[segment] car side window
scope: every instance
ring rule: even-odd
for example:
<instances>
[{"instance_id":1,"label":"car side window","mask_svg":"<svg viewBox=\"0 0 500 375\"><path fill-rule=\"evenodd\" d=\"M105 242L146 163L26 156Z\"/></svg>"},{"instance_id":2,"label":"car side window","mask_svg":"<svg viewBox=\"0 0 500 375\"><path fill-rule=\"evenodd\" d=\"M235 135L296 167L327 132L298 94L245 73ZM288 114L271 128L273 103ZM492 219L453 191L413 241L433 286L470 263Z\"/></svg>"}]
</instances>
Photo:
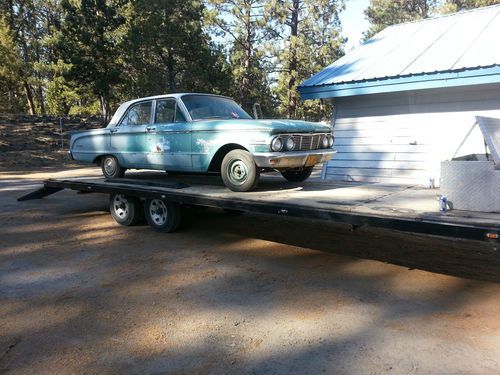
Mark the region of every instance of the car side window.
<instances>
[{"instance_id":1,"label":"car side window","mask_svg":"<svg viewBox=\"0 0 500 375\"><path fill-rule=\"evenodd\" d=\"M186 121L183 114L177 105L175 100L170 99L168 100L159 100L156 102L155 123L165 123L184 122Z\"/></svg>"},{"instance_id":2,"label":"car side window","mask_svg":"<svg viewBox=\"0 0 500 375\"><path fill-rule=\"evenodd\" d=\"M139 103L134 105L128 109L127 113L119 125L125 125L129 126L142 125L149 124L151 117L151 110L152 102L145 102Z\"/></svg>"}]
</instances>

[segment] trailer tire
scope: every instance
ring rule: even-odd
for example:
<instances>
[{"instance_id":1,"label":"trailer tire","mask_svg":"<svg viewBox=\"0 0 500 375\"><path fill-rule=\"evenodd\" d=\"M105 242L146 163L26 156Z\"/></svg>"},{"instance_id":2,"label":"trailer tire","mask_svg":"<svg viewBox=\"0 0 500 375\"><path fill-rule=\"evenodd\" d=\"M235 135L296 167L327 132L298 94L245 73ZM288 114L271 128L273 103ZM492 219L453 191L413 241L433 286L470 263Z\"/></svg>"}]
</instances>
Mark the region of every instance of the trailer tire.
<instances>
[{"instance_id":1,"label":"trailer tire","mask_svg":"<svg viewBox=\"0 0 500 375\"><path fill-rule=\"evenodd\" d=\"M221 176L225 185L232 190L238 192L245 192L253 190L256 186L260 177L260 173L251 154L247 150L236 149L227 153L223 159L221 166Z\"/></svg>"},{"instance_id":2,"label":"trailer tire","mask_svg":"<svg viewBox=\"0 0 500 375\"><path fill-rule=\"evenodd\" d=\"M282 171L281 173L282 175L287 181L292 182L302 182L308 179L313 171L313 167L306 167L300 170L290 170Z\"/></svg>"},{"instance_id":3,"label":"trailer tire","mask_svg":"<svg viewBox=\"0 0 500 375\"><path fill-rule=\"evenodd\" d=\"M156 231L167 233L173 232L179 228L182 219L180 205L177 203L170 202L163 199L156 198L154 199L147 199L144 204L144 213L148 224Z\"/></svg>"},{"instance_id":4,"label":"trailer tire","mask_svg":"<svg viewBox=\"0 0 500 375\"><path fill-rule=\"evenodd\" d=\"M119 178L123 177L126 169L121 167L116 157L112 155L107 155L101 158L101 167L103 175L108 179Z\"/></svg>"},{"instance_id":5,"label":"trailer tire","mask_svg":"<svg viewBox=\"0 0 500 375\"><path fill-rule=\"evenodd\" d=\"M140 200L138 198L126 196L122 194L111 193L109 201L110 212L115 221L120 224L126 226L131 226L136 224L140 222L144 218Z\"/></svg>"}]
</instances>

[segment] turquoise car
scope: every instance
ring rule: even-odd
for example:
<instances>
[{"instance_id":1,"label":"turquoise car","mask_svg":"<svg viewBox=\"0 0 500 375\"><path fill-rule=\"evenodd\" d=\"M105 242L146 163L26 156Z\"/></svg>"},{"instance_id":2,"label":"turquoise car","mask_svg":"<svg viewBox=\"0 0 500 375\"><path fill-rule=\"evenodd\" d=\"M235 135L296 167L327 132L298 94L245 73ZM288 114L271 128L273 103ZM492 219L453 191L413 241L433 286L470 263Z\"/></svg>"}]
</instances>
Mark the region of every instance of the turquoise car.
<instances>
[{"instance_id":1,"label":"turquoise car","mask_svg":"<svg viewBox=\"0 0 500 375\"><path fill-rule=\"evenodd\" d=\"M251 191L257 184L261 173L277 170L289 181L299 182L308 179L315 165L331 159L335 152L332 148L334 141L331 126L323 124L301 121L254 119L230 98L216 95L188 93L164 95L137 99L121 104L106 128L73 133L70 143L70 155L74 160L99 164L105 177L109 179L123 177L125 169L147 169L164 170L168 173L206 173L215 172L220 173L224 184L233 191Z\"/></svg>"}]
</instances>

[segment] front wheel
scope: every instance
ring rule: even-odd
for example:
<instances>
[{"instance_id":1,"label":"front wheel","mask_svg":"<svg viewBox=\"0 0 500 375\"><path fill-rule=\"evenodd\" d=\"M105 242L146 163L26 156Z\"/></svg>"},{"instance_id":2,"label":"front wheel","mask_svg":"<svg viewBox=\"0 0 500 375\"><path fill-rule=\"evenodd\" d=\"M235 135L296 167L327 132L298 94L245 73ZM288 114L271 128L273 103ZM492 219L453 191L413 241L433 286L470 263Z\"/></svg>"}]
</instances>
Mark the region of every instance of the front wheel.
<instances>
[{"instance_id":1,"label":"front wheel","mask_svg":"<svg viewBox=\"0 0 500 375\"><path fill-rule=\"evenodd\" d=\"M181 212L180 205L177 203L170 202L163 199L146 199L144 206L144 211L147 222L156 231L168 233L172 232L178 229L181 223Z\"/></svg>"},{"instance_id":2,"label":"front wheel","mask_svg":"<svg viewBox=\"0 0 500 375\"><path fill-rule=\"evenodd\" d=\"M109 179L115 178L119 178L123 177L125 172L125 168L121 167L118 162L117 158L111 155L107 155L101 159L101 166L102 172L105 177Z\"/></svg>"},{"instance_id":3,"label":"front wheel","mask_svg":"<svg viewBox=\"0 0 500 375\"><path fill-rule=\"evenodd\" d=\"M221 176L224 183L231 190L239 192L244 192L252 190L256 187L260 174L251 154L247 151L239 149L231 151L224 157L221 166Z\"/></svg>"},{"instance_id":4,"label":"front wheel","mask_svg":"<svg viewBox=\"0 0 500 375\"><path fill-rule=\"evenodd\" d=\"M312 172L313 168L314 167L305 167L305 168L297 170L286 170L281 172L282 176L287 180L290 182L302 182L309 178Z\"/></svg>"}]
</instances>

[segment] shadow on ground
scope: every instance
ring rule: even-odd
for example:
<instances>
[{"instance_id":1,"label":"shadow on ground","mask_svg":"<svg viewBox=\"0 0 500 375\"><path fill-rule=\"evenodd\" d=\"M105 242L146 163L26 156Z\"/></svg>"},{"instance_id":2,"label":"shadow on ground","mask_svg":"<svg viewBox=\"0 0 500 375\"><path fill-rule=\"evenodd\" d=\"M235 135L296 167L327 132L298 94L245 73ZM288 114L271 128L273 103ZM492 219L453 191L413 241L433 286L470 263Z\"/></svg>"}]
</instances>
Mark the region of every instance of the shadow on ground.
<instances>
[{"instance_id":1,"label":"shadow on ground","mask_svg":"<svg viewBox=\"0 0 500 375\"><path fill-rule=\"evenodd\" d=\"M449 252L443 242L419 238L407 241L390 233L362 231L351 233L344 227L250 215L232 216L216 210L187 210L187 225L180 232L168 235L153 232L146 226L127 228L116 225L107 212L107 198L100 195L86 195L75 199L75 193L64 192L43 201L13 203L14 194L1 196L5 209L0 215L2 244L0 251L0 372L25 373L31 372L128 373L375 373L393 371L397 373L428 373L438 368L446 373L458 372L495 373L499 368L499 285L450 277L326 252L376 257L389 251L398 261L411 251L421 252L422 260L437 251Z\"/></svg>"}]
</instances>

